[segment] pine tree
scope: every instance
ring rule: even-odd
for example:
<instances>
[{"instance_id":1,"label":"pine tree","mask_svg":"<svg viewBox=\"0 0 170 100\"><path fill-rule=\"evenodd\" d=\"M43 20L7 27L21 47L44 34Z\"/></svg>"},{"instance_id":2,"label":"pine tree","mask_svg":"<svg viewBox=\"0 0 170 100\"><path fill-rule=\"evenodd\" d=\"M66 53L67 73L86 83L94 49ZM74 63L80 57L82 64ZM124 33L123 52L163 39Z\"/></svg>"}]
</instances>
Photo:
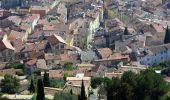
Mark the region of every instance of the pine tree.
<instances>
[{"instance_id":1,"label":"pine tree","mask_svg":"<svg viewBox=\"0 0 170 100\"><path fill-rule=\"evenodd\" d=\"M164 44L170 43L170 34L168 26L167 25L165 36L164 40Z\"/></svg>"},{"instance_id":2,"label":"pine tree","mask_svg":"<svg viewBox=\"0 0 170 100\"><path fill-rule=\"evenodd\" d=\"M36 100L45 100L44 88L43 83L41 79L38 80L37 89L37 95Z\"/></svg>"},{"instance_id":3,"label":"pine tree","mask_svg":"<svg viewBox=\"0 0 170 100\"><path fill-rule=\"evenodd\" d=\"M33 80L31 78L31 81L30 86L28 90L31 92L29 93L34 93L35 92L35 88Z\"/></svg>"},{"instance_id":4,"label":"pine tree","mask_svg":"<svg viewBox=\"0 0 170 100\"><path fill-rule=\"evenodd\" d=\"M44 86L48 87L50 84L49 80L49 76L45 71L43 79Z\"/></svg>"},{"instance_id":5,"label":"pine tree","mask_svg":"<svg viewBox=\"0 0 170 100\"><path fill-rule=\"evenodd\" d=\"M81 100L87 100L86 93L85 92L85 88L83 80L82 81L81 88L81 92L80 96Z\"/></svg>"},{"instance_id":6,"label":"pine tree","mask_svg":"<svg viewBox=\"0 0 170 100\"><path fill-rule=\"evenodd\" d=\"M129 34L127 26L126 28L125 26L124 35L128 35Z\"/></svg>"}]
</instances>

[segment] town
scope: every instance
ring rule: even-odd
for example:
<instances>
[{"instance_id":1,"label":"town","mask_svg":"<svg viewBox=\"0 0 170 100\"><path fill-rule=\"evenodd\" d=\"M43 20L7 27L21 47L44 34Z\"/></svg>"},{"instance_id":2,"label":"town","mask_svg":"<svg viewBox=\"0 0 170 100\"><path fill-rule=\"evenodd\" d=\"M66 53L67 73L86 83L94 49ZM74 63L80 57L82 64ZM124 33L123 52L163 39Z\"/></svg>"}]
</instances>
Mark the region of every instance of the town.
<instances>
[{"instance_id":1,"label":"town","mask_svg":"<svg viewBox=\"0 0 170 100\"><path fill-rule=\"evenodd\" d=\"M0 0L0 100L170 100L170 0Z\"/></svg>"}]
</instances>

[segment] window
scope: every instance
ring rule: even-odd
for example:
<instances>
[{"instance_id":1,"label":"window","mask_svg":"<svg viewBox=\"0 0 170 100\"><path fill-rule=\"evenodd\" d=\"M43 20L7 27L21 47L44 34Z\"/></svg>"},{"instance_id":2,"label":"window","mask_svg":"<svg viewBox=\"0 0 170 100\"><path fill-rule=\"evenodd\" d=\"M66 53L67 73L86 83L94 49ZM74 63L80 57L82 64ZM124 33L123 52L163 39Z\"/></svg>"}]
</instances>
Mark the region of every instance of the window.
<instances>
[{"instance_id":1,"label":"window","mask_svg":"<svg viewBox=\"0 0 170 100\"><path fill-rule=\"evenodd\" d=\"M64 45L59 46L62 48L64 48Z\"/></svg>"},{"instance_id":2,"label":"window","mask_svg":"<svg viewBox=\"0 0 170 100\"><path fill-rule=\"evenodd\" d=\"M59 45L57 45L56 44L55 49L59 49Z\"/></svg>"},{"instance_id":3,"label":"window","mask_svg":"<svg viewBox=\"0 0 170 100\"><path fill-rule=\"evenodd\" d=\"M151 59L147 58L147 62L148 61Z\"/></svg>"}]
</instances>

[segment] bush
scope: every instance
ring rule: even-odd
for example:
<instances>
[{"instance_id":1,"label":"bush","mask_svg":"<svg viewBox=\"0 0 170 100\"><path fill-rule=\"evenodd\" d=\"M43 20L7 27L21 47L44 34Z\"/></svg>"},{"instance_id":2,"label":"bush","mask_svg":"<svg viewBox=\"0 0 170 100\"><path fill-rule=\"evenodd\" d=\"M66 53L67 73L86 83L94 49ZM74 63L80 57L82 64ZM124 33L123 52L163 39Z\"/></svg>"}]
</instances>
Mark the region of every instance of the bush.
<instances>
[{"instance_id":1,"label":"bush","mask_svg":"<svg viewBox=\"0 0 170 100\"><path fill-rule=\"evenodd\" d=\"M5 75L4 78L1 83L1 88L3 93L7 93L12 94L17 93L20 85L19 82L19 81L16 77L9 75Z\"/></svg>"},{"instance_id":2,"label":"bush","mask_svg":"<svg viewBox=\"0 0 170 100\"><path fill-rule=\"evenodd\" d=\"M13 62L15 63L11 63L7 66L10 68L19 69L23 69L24 67L24 65L19 62Z\"/></svg>"},{"instance_id":3,"label":"bush","mask_svg":"<svg viewBox=\"0 0 170 100\"><path fill-rule=\"evenodd\" d=\"M53 100L78 100L78 96L73 94L67 93L56 93Z\"/></svg>"},{"instance_id":4,"label":"bush","mask_svg":"<svg viewBox=\"0 0 170 100\"><path fill-rule=\"evenodd\" d=\"M64 86L65 83L63 79L56 79L50 78L50 87L59 88L65 87Z\"/></svg>"},{"instance_id":5,"label":"bush","mask_svg":"<svg viewBox=\"0 0 170 100\"><path fill-rule=\"evenodd\" d=\"M16 74L19 76L23 76L24 74L23 70L19 70L15 72L17 73Z\"/></svg>"},{"instance_id":6,"label":"bush","mask_svg":"<svg viewBox=\"0 0 170 100\"><path fill-rule=\"evenodd\" d=\"M67 70L73 70L73 63L72 62L68 62L64 64L64 68Z\"/></svg>"}]
</instances>

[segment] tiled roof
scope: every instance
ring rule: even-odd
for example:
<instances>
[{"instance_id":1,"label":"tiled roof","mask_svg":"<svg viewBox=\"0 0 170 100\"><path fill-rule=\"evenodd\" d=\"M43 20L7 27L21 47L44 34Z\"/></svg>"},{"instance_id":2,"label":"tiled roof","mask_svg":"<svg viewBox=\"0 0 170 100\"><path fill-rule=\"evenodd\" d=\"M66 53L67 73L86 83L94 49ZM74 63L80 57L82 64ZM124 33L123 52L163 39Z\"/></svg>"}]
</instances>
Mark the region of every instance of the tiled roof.
<instances>
[{"instance_id":1,"label":"tiled roof","mask_svg":"<svg viewBox=\"0 0 170 100\"><path fill-rule=\"evenodd\" d=\"M30 65L31 66L36 64L37 60L38 59L30 59L32 60L28 60L25 64Z\"/></svg>"},{"instance_id":2,"label":"tiled roof","mask_svg":"<svg viewBox=\"0 0 170 100\"><path fill-rule=\"evenodd\" d=\"M6 49L15 50L15 49L12 45L9 40L1 40L0 43L0 51Z\"/></svg>"},{"instance_id":3,"label":"tiled roof","mask_svg":"<svg viewBox=\"0 0 170 100\"><path fill-rule=\"evenodd\" d=\"M107 58L111 55L112 55L112 50L108 48L99 48L101 49L97 49L98 53L101 55L102 59L106 59Z\"/></svg>"},{"instance_id":4,"label":"tiled roof","mask_svg":"<svg viewBox=\"0 0 170 100\"><path fill-rule=\"evenodd\" d=\"M65 40L61 37L55 34L53 35L48 37L48 41L53 44L59 43L63 43L66 44Z\"/></svg>"},{"instance_id":5,"label":"tiled roof","mask_svg":"<svg viewBox=\"0 0 170 100\"><path fill-rule=\"evenodd\" d=\"M49 70L49 77L52 78L63 78L64 76L64 71L62 70Z\"/></svg>"}]
</instances>

